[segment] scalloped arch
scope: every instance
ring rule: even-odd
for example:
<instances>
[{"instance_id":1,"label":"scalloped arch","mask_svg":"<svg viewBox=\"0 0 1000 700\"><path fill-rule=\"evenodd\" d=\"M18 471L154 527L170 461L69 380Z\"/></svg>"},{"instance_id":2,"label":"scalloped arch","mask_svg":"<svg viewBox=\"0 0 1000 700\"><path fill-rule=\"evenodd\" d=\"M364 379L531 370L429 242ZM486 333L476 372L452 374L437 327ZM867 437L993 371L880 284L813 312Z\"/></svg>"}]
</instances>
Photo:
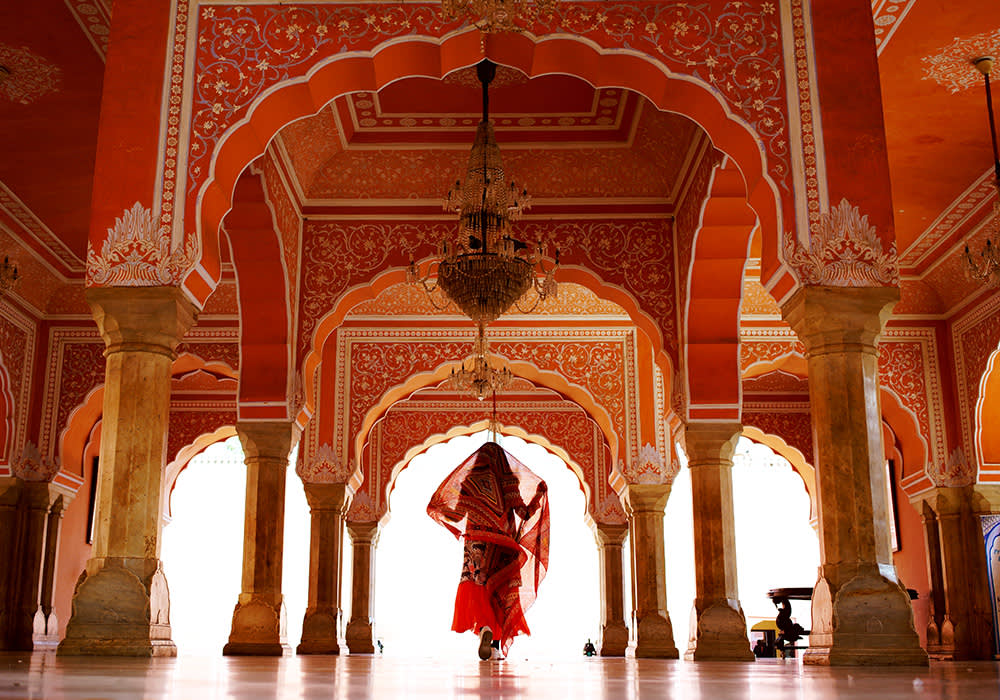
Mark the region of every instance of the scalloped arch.
<instances>
[{"instance_id":1,"label":"scalloped arch","mask_svg":"<svg viewBox=\"0 0 1000 700\"><path fill-rule=\"evenodd\" d=\"M653 57L630 50L601 48L583 37L563 35L535 37L526 34L493 36L484 48L477 31L462 31L440 38L413 36L388 41L370 51L337 55L313 68L305 77L285 81L264 92L249 109L246 116L226 132L213 149L208 178L197 194L197 210L188 214L194 218L201 251L199 262L184 280L183 287L202 304L218 282L221 274L219 232L221 221L231 207L239 174L257 157L285 124L315 113L336 97L355 90L375 91L396 80L407 77L441 77L455 70L476 64L484 57L516 68L530 77L554 73L576 76L599 88L612 87L629 89L645 97L660 110L679 113L695 121L709 134L715 146L735 160L746 184L747 199L761 221L764 263L777 268L783 206L776 186L765 171L762 141L748 124L731 113L716 91L697 78L672 73Z\"/></svg>"}]
</instances>

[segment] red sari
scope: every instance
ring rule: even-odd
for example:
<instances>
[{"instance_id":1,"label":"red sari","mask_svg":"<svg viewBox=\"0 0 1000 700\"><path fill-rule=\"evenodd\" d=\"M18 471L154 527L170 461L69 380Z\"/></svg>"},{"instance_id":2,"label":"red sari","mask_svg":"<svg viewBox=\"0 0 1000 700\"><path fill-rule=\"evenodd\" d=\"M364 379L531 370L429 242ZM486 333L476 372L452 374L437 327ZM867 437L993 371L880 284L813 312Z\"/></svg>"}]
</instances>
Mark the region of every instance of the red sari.
<instances>
[{"instance_id":1,"label":"red sari","mask_svg":"<svg viewBox=\"0 0 1000 700\"><path fill-rule=\"evenodd\" d=\"M464 542L464 555L462 577L457 591L452 629L457 632L476 631L489 626L505 655L516 634L530 634L524 615L536 598L538 586L544 577L548 562L549 522L546 483L496 443L488 442L468 458L445 479L431 498L426 512Z\"/></svg>"}]
</instances>

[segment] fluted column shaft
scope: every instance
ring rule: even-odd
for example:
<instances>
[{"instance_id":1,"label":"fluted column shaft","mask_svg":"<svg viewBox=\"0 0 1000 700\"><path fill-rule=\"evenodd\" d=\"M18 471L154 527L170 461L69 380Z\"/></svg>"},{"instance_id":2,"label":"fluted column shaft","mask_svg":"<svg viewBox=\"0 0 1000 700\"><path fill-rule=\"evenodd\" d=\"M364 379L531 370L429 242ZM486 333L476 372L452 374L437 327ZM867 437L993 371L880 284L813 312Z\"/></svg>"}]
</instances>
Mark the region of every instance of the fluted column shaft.
<instances>
[{"instance_id":1,"label":"fluted column shaft","mask_svg":"<svg viewBox=\"0 0 1000 700\"><path fill-rule=\"evenodd\" d=\"M629 530L627 524L594 523L594 530L600 558L601 630L599 644L599 652L601 656L624 657L629 642L629 635L624 616L623 544Z\"/></svg>"},{"instance_id":2,"label":"fluted column shaft","mask_svg":"<svg viewBox=\"0 0 1000 700\"><path fill-rule=\"evenodd\" d=\"M100 468L93 554L75 590L72 615L58 653L142 656L176 655L176 649L170 638L168 588L159 557L161 526L161 479L165 461L169 411L171 367L176 346L195 319L195 309L180 289L173 287L88 288L87 298L106 346L106 364L100 456Z\"/></svg>"},{"instance_id":3,"label":"fluted column shaft","mask_svg":"<svg viewBox=\"0 0 1000 700\"><path fill-rule=\"evenodd\" d=\"M667 606L665 575L664 511L671 489L670 484L631 484L626 487L625 503L630 519L630 529L632 558L635 641L635 657L660 658L678 658Z\"/></svg>"},{"instance_id":4,"label":"fluted column shaft","mask_svg":"<svg viewBox=\"0 0 1000 700\"><path fill-rule=\"evenodd\" d=\"M373 611L375 576L375 562L374 551L377 544L378 522L349 522L346 527L351 536L353 551L352 594L351 617L346 629L345 637L350 653L374 653L374 620Z\"/></svg>"},{"instance_id":5,"label":"fluted column shaft","mask_svg":"<svg viewBox=\"0 0 1000 700\"><path fill-rule=\"evenodd\" d=\"M692 486L694 549L696 596L691 614L689 644L685 657L690 660L724 660L753 661L754 657L748 641L745 619L739 601L736 562L736 549L732 481L732 461L742 427L735 423L690 423L686 429L685 440Z\"/></svg>"},{"instance_id":6,"label":"fluted column shaft","mask_svg":"<svg viewBox=\"0 0 1000 700\"><path fill-rule=\"evenodd\" d=\"M310 507L311 519L308 605L304 616L302 639L296 650L298 654L340 654L338 637L340 620L342 614L340 597L343 530L343 519L349 495L347 485L342 483L305 483L304 488Z\"/></svg>"},{"instance_id":7,"label":"fluted column shaft","mask_svg":"<svg viewBox=\"0 0 1000 700\"><path fill-rule=\"evenodd\" d=\"M910 600L894 569L890 548L876 342L900 292L894 288L803 287L783 305L784 316L806 347L813 423L821 565L812 600L811 648L803 656L805 663L829 665L926 665L927 656L915 631Z\"/></svg>"},{"instance_id":8,"label":"fluted column shaft","mask_svg":"<svg viewBox=\"0 0 1000 700\"><path fill-rule=\"evenodd\" d=\"M282 583L285 483L290 452L299 432L293 423L285 421L268 422L242 422L237 425L237 432L244 450L247 469L243 561L241 591L233 614L231 635L223 650L223 655L246 655L279 656L289 651L285 637Z\"/></svg>"}]
</instances>

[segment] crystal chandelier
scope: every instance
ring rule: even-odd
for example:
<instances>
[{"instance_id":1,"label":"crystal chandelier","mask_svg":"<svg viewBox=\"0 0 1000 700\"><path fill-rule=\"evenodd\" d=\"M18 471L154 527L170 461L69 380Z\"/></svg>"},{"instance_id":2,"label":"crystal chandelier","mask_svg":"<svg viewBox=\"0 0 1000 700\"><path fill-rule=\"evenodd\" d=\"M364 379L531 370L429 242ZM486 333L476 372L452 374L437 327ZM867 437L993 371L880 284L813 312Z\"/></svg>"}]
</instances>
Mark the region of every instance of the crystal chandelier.
<instances>
[{"instance_id":1,"label":"crystal chandelier","mask_svg":"<svg viewBox=\"0 0 1000 700\"><path fill-rule=\"evenodd\" d=\"M559 254L556 250L555 265L546 270L543 264L543 252L540 242L530 251L528 245L512 236L512 225L531 204L527 189L519 188L513 181L507 186L500 153L488 115L488 86L495 76L497 66L488 60L478 63L477 72L483 90L483 114L469 158L464 181L457 181L444 202L444 210L458 214L458 233L455 241L442 240L440 251L441 258L436 264L436 281L430 282L430 274L422 278L411 256L407 280L422 285L435 307L441 309L448 304L437 304L433 293L438 289L481 328L493 321L516 304L520 312L528 313L545 299L558 293L554 276ZM528 308L522 308L518 302L532 288L536 297Z\"/></svg>"},{"instance_id":2,"label":"crystal chandelier","mask_svg":"<svg viewBox=\"0 0 1000 700\"><path fill-rule=\"evenodd\" d=\"M466 16L475 27L484 33L509 32L523 32L527 24L535 19L539 14L551 14L555 10L556 0L442 0L441 7L442 15L447 20L453 20Z\"/></svg>"},{"instance_id":3,"label":"crystal chandelier","mask_svg":"<svg viewBox=\"0 0 1000 700\"><path fill-rule=\"evenodd\" d=\"M0 269L0 294L8 292L16 287L19 279L18 269L16 263L10 261L9 256L5 255L4 260Z\"/></svg>"},{"instance_id":4,"label":"crystal chandelier","mask_svg":"<svg viewBox=\"0 0 1000 700\"><path fill-rule=\"evenodd\" d=\"M964 250L964 257L967 275L972 279L992 285L1000 283L1000 261L994 241L1000 233L1000 199L994 201L992 217L987 225L987 235L985 244L978 256L973 255L967 244ZM994 156L995 185L1000 198L1000 158L989 77L994 61L993 57L985 57L974 60L975 67L984 75L987 108Z\"/></svg>"},{"instance_id":5,"label":"crystal chandelier","mask_svg":"<svg viewBox=\"0 0 1000 700\"><path fill-rule=\"evenodd\" d=\"M495 397L497 393L507 388L514 377L508 368L497 369L492 363L484 327L480 326L477 338L473 346L472 354L461 363L457 369L452 369L448 382L451 388L463 392L467 392L481 401L491 394Z\"/></svg>"}]
</instances>

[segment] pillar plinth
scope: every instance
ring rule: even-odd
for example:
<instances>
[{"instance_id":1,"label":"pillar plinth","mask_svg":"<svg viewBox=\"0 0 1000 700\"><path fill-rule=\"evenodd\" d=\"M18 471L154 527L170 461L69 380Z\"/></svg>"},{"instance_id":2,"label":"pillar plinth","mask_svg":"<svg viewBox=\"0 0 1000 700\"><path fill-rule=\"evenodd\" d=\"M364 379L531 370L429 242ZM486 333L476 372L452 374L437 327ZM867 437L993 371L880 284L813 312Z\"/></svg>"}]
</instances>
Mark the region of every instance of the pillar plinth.
<instances>
[{"instance_id":1,"label":"pillar plinth","mask_svg":"<svg viewBox=\"0 0 1000 700\"><path fill-rule=\"evenodd\" d=\"M928 661L915 630L909 596L897 577L891 555L878 380L876 343L900 291L894 288L803 287L783 305L783 315L806 347L813 423L821 565L812 600L812 625L809 648L803 656L805 663L824 665L926 665Z\"/></svg>"},{"instance_id":2,"label":"pillar plinth","mask_svg":"<svg viewBox=\"0 0 1000 700\"><path fill-rule=\"evenodd\" d=\"M689 645L684 657L688 660L754 661L746 630L746 621L739 601L736 562L736 549L732 486L732 460L742 428L738 423L692 423L687 426L685 439L692 485L694 548L696 595L691 615Z\"/></svg>"},{"instance_id":3,"label":"pillar plinth","mask_svg":"<svg viewBox=\"0 0 1000 700\"><path fill-rule=\"evenodd\" d=\"M628 524L595 523L594 530L600 558L601 627L598 647L600 656L617 657L624 657L629 643L629 632L624 619L623 544L628 532Z\"/></svg>"},{"instance_id":4,"label":"pillar plinth","mask_svg":"<svg viewBox=\"0 0 1000 700\"><path fill-rule=\"evenodd\" d=\"M310 507L311 520L309 579L307 608L304 616L301 642L296 649L297 654L340 654L338 636L342 612L340 603L343 526L343 518L348 502L349 494L347 485L342 483L312 483L304 482L306 497Z\"/></svg>"},{"instance_id":5,"label":"pillar plinth","mask_svg":"<svg viewBox=\"0 0 1000 700\"><path fill-rule=\"evenodd\" d=\"M668 484L630 484L626 488L624 501L630 518L630 528L632 557L635 642L635 657L640 658L678 658L679 654L675 644L667 606L665 575L665 556L663 523L664 509L672 487Z\"/></svg>"},{"instance_id":6,"label":"pillar plinth","mask_svg":"<svg viewBox=\"0 0 1000 700\"><path fill-rule=\"evenodd\" d=\"M241 422L236 427L245 455L247 470L243 563L241 590L233 615L231 634L223 650L224 655L280 656L290 652L286 639L283 599L281 590L283 549L285 483L289 454L298 434L294 423L281 421L268 422Z\"/></svg>"},{"instance_id":7,"label":"pillar plinth","mask_svg":"<svg viewBox=\"0 0 1000 700\"><path fill-rule=\"evenodd\" d=\"M196 309L177 287L88 288L86 295L105 344L106 369L100 454L100 473L93 554L75 588L72 613L59 654L146 656L172 656L177 653L170 634L168 587L160 564L161 504L161 475L164 468L169 411L171 366L176 346L195 319Z\"/></svg>"},{"instance_id":8,"label":"pillar plinth","mask_svg":"<svg viewBox=\"0 0 1000 700\"><path fill-rule=\"evenodd\" d=\"M351 536L353 550L352 595L351 616L345 631L346 644L351 654L374 654L373 600L374 596L374 551L378 536L378 522L348 522L347 528Z\"/></svg>"},{"instance_id":9,"label":"pillar plinth","mask_svg":"<svg viewBox=\"0 0 1000 700\"><path fill-rule=\"evenodd\" d=\"M961 660L989 660L993 658L992 610L988 587L984 583L989 578L979 514L991 512L992 508L979 494L974 486L935 488L920 495L927 544L934 613L930 621L938 628L934 639L928 634L928 650L938 658Z\"/></svg>"}]
</instances>

